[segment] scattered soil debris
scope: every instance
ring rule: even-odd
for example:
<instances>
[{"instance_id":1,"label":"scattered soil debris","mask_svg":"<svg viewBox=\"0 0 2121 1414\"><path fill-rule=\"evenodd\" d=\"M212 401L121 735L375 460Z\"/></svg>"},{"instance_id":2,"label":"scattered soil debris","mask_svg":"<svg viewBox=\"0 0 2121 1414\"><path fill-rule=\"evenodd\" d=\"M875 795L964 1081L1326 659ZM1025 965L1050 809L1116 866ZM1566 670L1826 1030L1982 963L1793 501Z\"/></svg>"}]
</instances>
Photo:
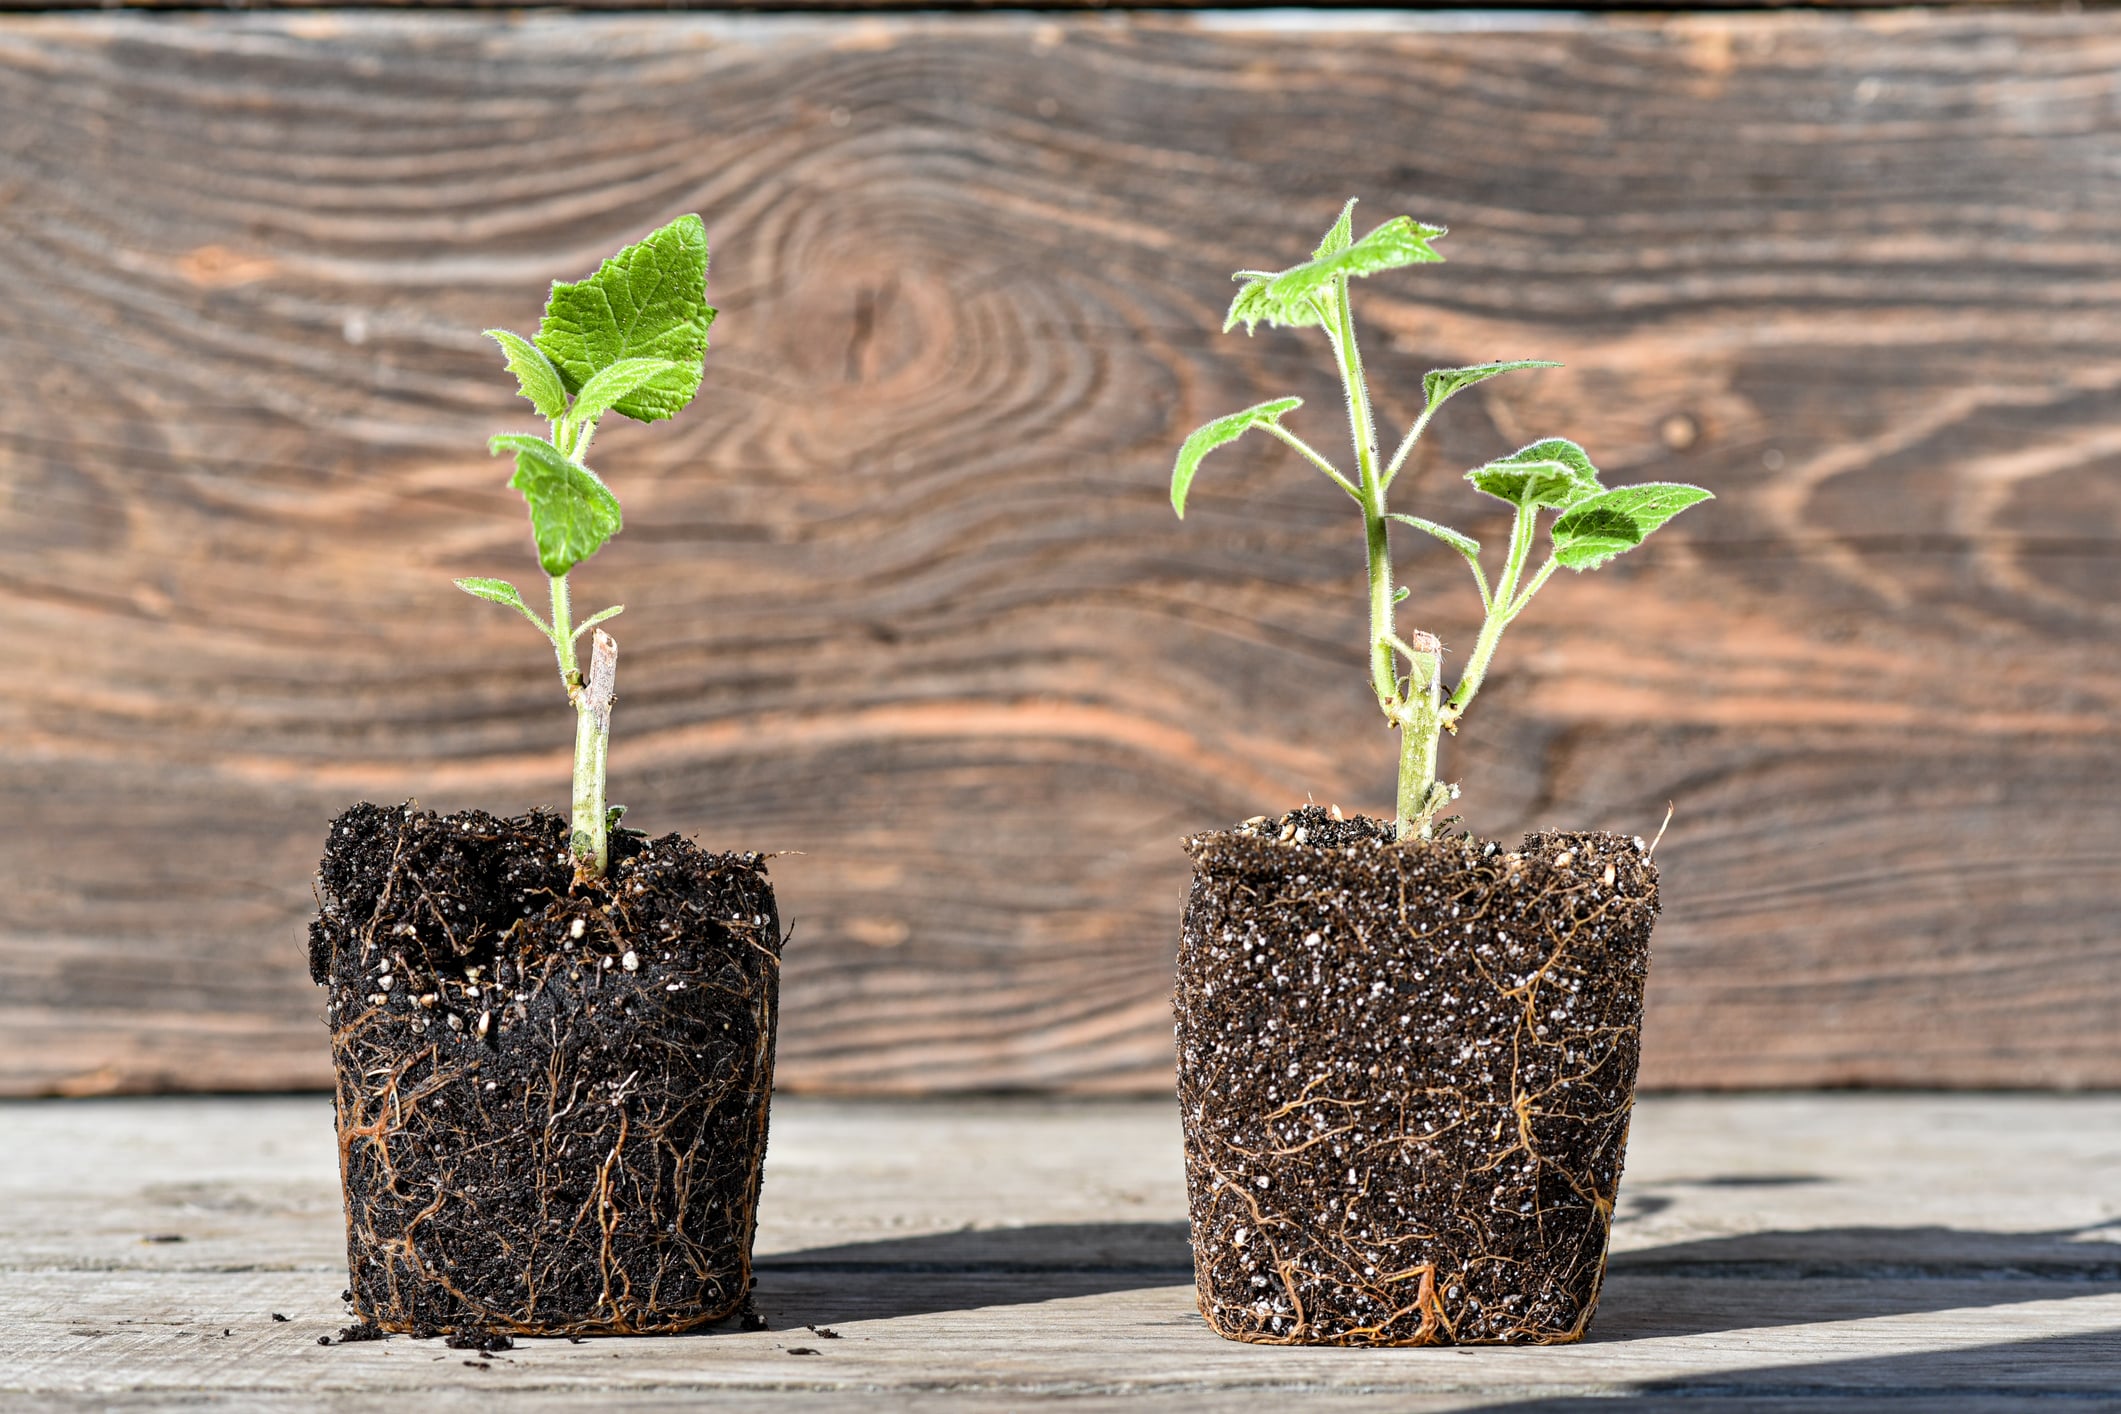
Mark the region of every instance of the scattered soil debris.
<instances>
[{"instance_id":1,"label":"scattered soil debris","mask_svg":"<svg viewBox=\"0 0 2121 1414\"><path fill-rule=\"evenodd\" d=\"M144 1235L141 1240L143 1244L168 1244L181 1243L187 1240L185 1235L170 1233Z\"/></svg>"},{"instance_id":2,"label":"scattered soil debris","mask_svg":"<svg viewBox=\"0 0 2121 1414\"><path fill-rule=\"evenodd\" d=\"M492 1352L514 1349L514 1341L508 1334L497 1332L472 1332L456 1332L445 1337L445 1345L452 1349Z\"/></svg>"},{"instance_id":3,"label":"scattered soil debris","mask_svg":"<svg viewBox=\"0 0 2121 1414\"><path fill-rule=\"evenodd\" d=\"M288 1322L290 1318L284 1314L273 1311L270 1315L272 1321L276 1323L283 1323Z\"/></svg>"},{"instance_id":4,"label":"scattered soil debris","mask_svg":"<svg viewBox=\"0 0 2121 1414\"><path fill-rule=\"evenodd\" d=\"M840 1339L840 1334L834 1329L811 1324L805 1327L823 1339Z\"/></svg>"},{"instance_id":5,"label":"scattered soil debris","mask_svg":"<svg viewBox=\"0 0 2121 1414\"><path fill-rule=\"evenodd\" d=\"M816 1355L820 1353L815 1347L799 1346L788 1348L786 1352L793 1356L808 1356Z\"/></svg>"}]
</instances>

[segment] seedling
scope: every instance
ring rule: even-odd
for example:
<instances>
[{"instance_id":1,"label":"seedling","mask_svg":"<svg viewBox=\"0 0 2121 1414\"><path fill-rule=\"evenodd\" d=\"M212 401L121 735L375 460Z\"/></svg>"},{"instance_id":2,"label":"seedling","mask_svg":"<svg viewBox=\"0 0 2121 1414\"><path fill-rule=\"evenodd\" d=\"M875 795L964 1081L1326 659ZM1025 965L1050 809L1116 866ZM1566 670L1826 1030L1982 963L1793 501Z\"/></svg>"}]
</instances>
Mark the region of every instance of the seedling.
<instances>
[{"instance_id":1,"label":"seedling","mask_svg":"<svg viewBox=\"0 0 2121 1414\"><path fill-rule=\"evenodd\" d=\"M620 810L606 805L606 767L617 658L616 642L598 626L622 612L623 605L606 608L577 623L572 620L569 573L621 530L620 502L584 460L599 419L612 412L646 423L670 418L690 402L701 382L708 330L716 311L704 301L709 249L700 217L687 214L612 257L585 281L553 284L538 332L530 341L501 328L485 331L500 346L522 394L549 423L548 436L500 433L488 441L492 454L513 454L515 468L508 484L526 497L539 563L550 580L550 621L535 612L511 583L495 578L460 578L454 582L466 592L518 610L549 639L578 721L573 769L571 845L578 883L602 877L607 869L609 830ZM587 677L578 662L577 640L593 631Z\"/></svg>"},{"instance_id":2,"label":"seedling","mask_svg":"<svg viewBox=\"0 0 2121 1414\"><path fill-rule=\"evenodd\" d=\"M1648 483L1607 489L1583 448L1563 438L1546 438L1465 474L1475 488L1512 506L1514 517L1501 571L1491 583L1483 567L1481 546L1472 538L1429 519L1388 511L1387 494L1434 415L1457 392L1507 372L1560 365L1544 360L1513 360L1431 371L1423 379L1423 407L1388 460L1382 459L1350 301L1351 279L1411 265L1442 262L1431 244L1446 231L1397 216L1355 241L1350 200L1309 261L1278 272L1243 270L1224 327L1320 328L1327 338L1344 388L1356 473L1347 475L1282 423L1302 399L1278 398L1217 419L1191 433L1179 451L1172 478L1171 501L1181 519L1197 469L1206 453L1257 428L1286 442L1359 505L1365 526L1370 617L1369 674L1379 707L1401 736L1396 819L1398 837L1430 837L1437 812L1457 791L1436 780L1440 734L1454 733L1481 686L1502 634L1558 568L1593 570L1635 546L1685 508L1712 497L1701 488L1675 483ZM1465 557L1486 613L1463 675L1447 694L1443 685L1441 642L1425 630L1399 634L1395 608L1411 591L1393 584L1387 530L1393 520L1436 538ZM1542 511L1550 511L1547 558L1527 577Z\"/></svg>"}]
</instances>

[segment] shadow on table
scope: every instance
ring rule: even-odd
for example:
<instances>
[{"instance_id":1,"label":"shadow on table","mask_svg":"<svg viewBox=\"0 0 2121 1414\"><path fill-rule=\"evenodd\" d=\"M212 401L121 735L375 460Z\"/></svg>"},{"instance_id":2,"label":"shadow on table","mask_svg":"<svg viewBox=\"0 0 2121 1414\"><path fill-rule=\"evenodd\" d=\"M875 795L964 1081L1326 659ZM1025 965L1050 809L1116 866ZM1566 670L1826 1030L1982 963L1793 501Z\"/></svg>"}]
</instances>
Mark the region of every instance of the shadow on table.
<instances>
[{"instance_id":1,"label":"shadow on table","mask_svg":"<svg viewBox=\"0 0 2121 1414\"><path fill-rule=\"evenodd\" d=\"M778 1327L937 1313L1192 1284L1189 1230L1183 1221L1036 1225L962 1230L825 1247L759 1257L758 1305Z\"/></svg>"},{"instance_id":2,"label":"shadow on table","mask_svg":"<svg viewBox=\"0 0 2121 1414\"><path fill-rule=\"evenodd\" d=\"M1590 1340L1609 1342L2005 1305L2033 1300L2121 1291L2121 1245L2079 1239L2079 1229L2006 1233L1927 1226L1902 1228L1854 1227L1762 1232L1676 1243L1614 1254Z\"/></svg>"},{"instance_id":3,"label":"shadow on table","mask_svg":"<svg viewBox=\"0 0 2121 1414\"><path fill-rule=\"evenodd\" d=\"M1813 1414L1870 1408L1874 1401L1889 1400L1894 1408L1931 1414L1992 1414L2003 1409L2048 1408L2051 1401L2074 1410L2111 1410L2121 1404L2121 1329L1990 1343L1971 1347L1747 1367L1644 1381L1619 1394L1530 1397L1466 1407L1462 1414L1582 1414L1613 1410L1616 1398L1625 1397L1630 1409L1699 1409L1707 1399L1719 1410L1772 1410L1782 1414Z\"/></svg>"},{"instance_id":4,"label":"shadow on table","mask_svg":"<svg viewBox=\"0 0 2121 1414\"><path fill-rule=\"evenodd\" d=\"M1590 1340L1603 1343L2004 1305L2033 1300L2121 1291L2121 1245L2077 1240L2077 1230L2002 1233L1934 1227L1849 1227L1755 1233L1683 1242L1615 1254ZM956 1231L808 1249L759 1259L759 1305L779 1327L920 1315L1192 1284L1191 1254L1186 1224L1138 1222L1042 1225Z\"/></svg>"}]
</instances>

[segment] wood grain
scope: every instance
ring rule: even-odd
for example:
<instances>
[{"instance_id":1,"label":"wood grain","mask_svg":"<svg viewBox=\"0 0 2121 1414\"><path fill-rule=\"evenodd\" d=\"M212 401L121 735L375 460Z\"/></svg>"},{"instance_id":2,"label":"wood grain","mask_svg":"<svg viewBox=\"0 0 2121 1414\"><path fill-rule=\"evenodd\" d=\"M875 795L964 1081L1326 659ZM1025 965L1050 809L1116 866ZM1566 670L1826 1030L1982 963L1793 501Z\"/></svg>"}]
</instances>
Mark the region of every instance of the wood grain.
<instances>
[{"instance_id":1,"label":"wood grain","mask_svg":"<svg viewBox=\"0 0 2121 1414\"><path fill-rule=\"evenodd\" d=\"M357 7L340 0L118 0L109 0L100 9L142 10L295 11L364 8L418 10L551 10L593 12L759 12L806 13L979 12L1028 8L1011 0L542 0L532 5L516 0L369 0ZM1842 10L1904 8L1904 0L1681 0L1482 0L1481 11L1703 11ZM1283 9L1277 0L1042 0L1034 8L1044 11L1154 11ZM1461 0L1359 0L1355 3L1327 3L1305 8L1324 21L1345 13L1361 24L1378 12L1464 11ZM0 0L0 12L45 12L77 8L59 0ZM2038 8L2050 0L1933 0L1937 6L2009 5Z\"/></svg>"},{"instance_id":2,"label":"wood grain","mask_svg":"<svg viewBox=\"0 0 2121 1414\"><path fill-rule=\"evenodd\" d=\"M2105 1406L2121 1349L2121 1263L2111 1198L2121 1174L2121 1101L2113 1097L1832 1096L1651 1098L1640 1107L1616 1222L1611 1277L1587 1343L1546 1349L1280 1350L1217 1340L1194 1311L1174 1103L777 1102L761 1212L758 1303L773 1329L674 1339L527 1341L476 1370L432 1340L319 1348L343 1324L344 1247L327 1100L194 1098L0 1105L0 1359L0 1400L10 1409L357 1409L414 1397L421 1408L558 1410L726 1405L898 1411L1062 1408L1242 1411L1266 1398L1301 1409L1592 1409L1620 1396L1714 1397L1747 1410L1841 1410L1886 1394L1926 1412Z\"/></svg>"},{"instance_id":3,"label":"wood grain","mask_svg":"<svg viewBox=\"0 0 2121 1414\"><path fill-rule=\"evenodd\" d=\"M707 394L679 421L599 439L629 527L578 579L578 603L627 602L612 788L644 824L769 851L790 922L782 1072L797 1089L1149 1091L1169 1085L1169 981L1189 831L1304 800L1387 806L1392 752L1362 683L1358 531L1333 491L1267 446L1218 454L1182 527L1163 500L1170 452L1196 421L1280 392L1307 396L1306 431L1333 437L1322 360L1294 335L1219 336L1229 269L1300 257L1347 193L1450 225L1449 265L1365 288L1371 368L1395 417L1425 368L1495 356L1547 355L1568 368L1491 383L1453 403L1419 464L1427 512L1491 537L1499 527L1452 473L1538 434L1568 432L1618 477L1694 480L1721 498L1612 570L1555 584L1517 627L1446 766L1482 832L1561 824L1651 833L1673 800L1644 1074L1656 1086L2121 1085L2121 836L2120 195L2110 180L2121 14L1440 20L1294 30L1281 18L16 17L0 24L0 387L0 630L14 657L0 688L0 1086L14 1093L319 1085L326 1047L299 950L323 821L355 798L517 808L564 795L569 716L534 636L446 579L530 571L522 513L482 438L526 423L478 329L533 322L543 286L680 210L707 214L720 305ZM1473 596L1440 547L1401 546L1425 627L1469 644Z\"/></svg>"}]
</instances>

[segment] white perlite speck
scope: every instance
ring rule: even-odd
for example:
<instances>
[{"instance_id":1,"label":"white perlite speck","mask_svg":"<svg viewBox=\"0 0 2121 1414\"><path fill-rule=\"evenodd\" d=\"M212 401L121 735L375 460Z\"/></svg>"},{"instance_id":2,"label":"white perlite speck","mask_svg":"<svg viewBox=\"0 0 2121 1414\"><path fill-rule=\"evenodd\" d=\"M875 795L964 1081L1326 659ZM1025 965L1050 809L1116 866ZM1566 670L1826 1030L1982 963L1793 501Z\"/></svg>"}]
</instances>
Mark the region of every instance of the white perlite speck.
<instances>
[{"instance_id":1,"label":"white perlite speck","mask_svg":"<svg viewBox=\"0 0 2121 1414\"><path fill-rule=\"evenodd\" d=\"M629 972L637 971L639 967L639 959L637 953L629 949L623 956L621 962L624 969Z\"/></svg>"}]
</instances>

